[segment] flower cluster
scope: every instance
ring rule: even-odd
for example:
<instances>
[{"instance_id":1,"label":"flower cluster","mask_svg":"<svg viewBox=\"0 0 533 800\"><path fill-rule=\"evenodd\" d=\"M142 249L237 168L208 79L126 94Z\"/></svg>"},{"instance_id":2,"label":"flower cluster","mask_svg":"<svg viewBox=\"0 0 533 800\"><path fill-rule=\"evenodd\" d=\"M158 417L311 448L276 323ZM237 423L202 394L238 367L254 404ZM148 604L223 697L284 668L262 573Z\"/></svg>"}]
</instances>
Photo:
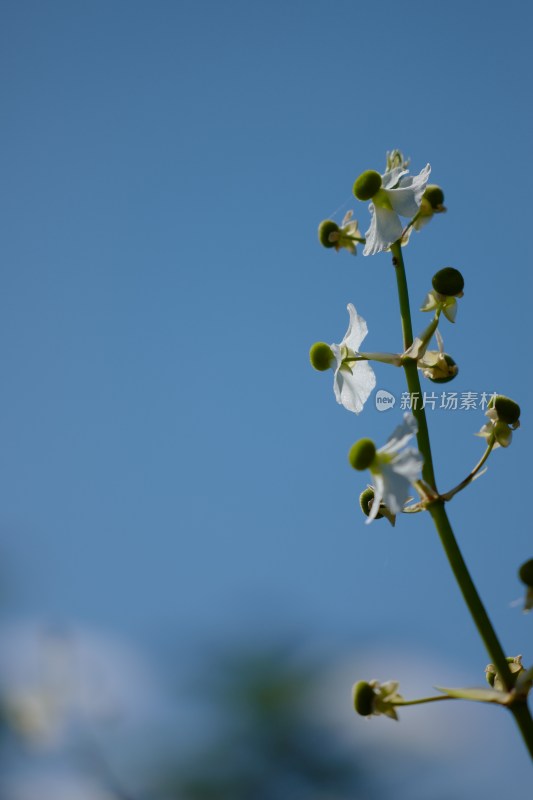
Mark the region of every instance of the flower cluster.
<instances>
[{"instance_id":1,"label":"flower cluster","mask_svg":"<svg viewBox=\"0 0 533 800\"><path fill-rule=\"evenodd\" d=\"M363 238L350 211L340 225L329 218L319 225L319 240L324 247L356 253L356 243L364 243L364 256L391 250L397 276L403 337L403 353L362 352L360 347L368 332L367 324L350 302L348 330L339 344L315 343L310 352L311 365L319 371L333 370L333 389L338 404L359 415L377 382L371 361L404 368L411 399L421 396L419 373L434 383L447 383L458 374L458 365L445 350L439 327L442 320L456 322L459 298L463 297L465 282L460 271L450 265L441 269L432 277L432 286L420 310L433 313L430 323L419 336L413 337L406 276L402 250L413 230L419 231L436 215L444 212L444 193L438 185L428 184L431 168L428 163L417 175L409 175L408 162L397 149L387 155L385 172L366 170L353 183L353 193L358 200L369 203L370 225ZM393 526L399 513L430 512L478 629L492 628L488 618L480 620L479 605L471 599L477 594L465 567L457 570L450 556L458 547L444 506L486 471L484 465L493 448L510 446L513 432L520 426L520 407L508 397L494 394L488 403L482 399L488 420L479 433L487 442L486 452L462 481L446 492L437 491L425 415L426 400L435 407L436 395L433 390L420 408L413 404L414 414L408 411L382 447L377 448L372 438L359 438L347 454L350 465L357 471L369 470L372 482L360 493L360 505L368 523L385 517ZM500 647L487 648L497 667L490 664L485 673L491 688L441 688L439 696L407 701L398 693L398 682L361 681L353 687L354 709L363 716L382 715L397 719L396 707L456 698L510 706L525 702L533 684L533 668L525 669L519 656L505 660ZM524 610L533 609L533 563L533 558L521 566L519 576L526 586ZM465 408L476 408L472 398L478 394L468 392L464 398ZM416 436L421 451L408 443ZM434 336L437 343L437 349L429 349ZM533 753L533 726L529 743Z\"/></svg>"},{"instance_id":2,"label":"flower cluster","mask_svg":"<svg viewBox=\"0 0 533 800\"><path fill-rule=\"evenodd\" d=\"M325 220L320 224L318 234L319 240L324 247L339 250L344 248L355 255L357 242L365 243L363 254L367 256L388 250L397 241L407 242L412 229L420 230L434 215L445 211L443 190L438 186L428 184L431 168L429 164L416 176L409 175L408 162L398 149L387 154L385 173L381 174L374 170L366 170L354 182L353 193L359 201L370 201L369 208L371 216L370 226L363 238L356 221L352 219L353 212L349 210L340 225L330 219ZM405 218L405 223L401 222L401 217Z\"/></svg>"},{"instance_id":3,"label":"flower cluster","mask_svg":"<svg viewBox=\"0 0 533 800\"><path fill-rule=\"evenodd\" d=\"M357 198L364 201L372 200L369 207L371 218L370 226L365 235L366 241L363 254L367 256L387 250L395 242L402 239L405 226L399 218L414 219L419 211L431 169L428 163L418 176L409 176L408 171L402 166L395 167L381 175L371 170L364 173L354 182L353 192Z\"/></svg>"}]
</instances>

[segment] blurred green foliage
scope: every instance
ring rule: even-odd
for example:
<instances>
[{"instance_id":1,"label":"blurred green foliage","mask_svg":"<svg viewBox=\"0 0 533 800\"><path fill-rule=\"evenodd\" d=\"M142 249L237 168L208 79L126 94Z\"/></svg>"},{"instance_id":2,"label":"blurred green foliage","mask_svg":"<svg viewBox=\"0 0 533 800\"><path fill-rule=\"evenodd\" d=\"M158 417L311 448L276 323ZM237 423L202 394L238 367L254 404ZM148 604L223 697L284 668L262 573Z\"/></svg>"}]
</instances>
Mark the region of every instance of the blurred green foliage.
<instances>
[{"instance_id":1,"label":"blurred green foliage","mask_svg":"<svg viewBox=\"0 0 533 800\"><path fill-rule=\"evenodd\" d=\"M209 737L186 762L168 767L162 787L165 798L179 800L329 800L366 800L377 797L377 791L371 789L368 775L363 768L361 758L321 716L316 694L322 690L320 668L305 665L288 650L273 648L259 652L237 652L208 660L209 667L197 686L203 700L211 709L213 722Z\"/></svg>"}]
</instances>

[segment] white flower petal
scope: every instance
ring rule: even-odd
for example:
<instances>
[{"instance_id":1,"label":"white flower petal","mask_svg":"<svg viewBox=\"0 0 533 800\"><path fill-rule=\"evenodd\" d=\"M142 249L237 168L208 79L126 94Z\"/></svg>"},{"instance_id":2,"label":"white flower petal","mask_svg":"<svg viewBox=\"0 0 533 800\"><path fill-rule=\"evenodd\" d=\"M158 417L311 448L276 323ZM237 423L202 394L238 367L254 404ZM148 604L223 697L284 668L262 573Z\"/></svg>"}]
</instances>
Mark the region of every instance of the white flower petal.
<instances>
[{"instance_id":1,"label":"white flower petal","mask_svg":"<svg viewBox=\"0 0 533 800\"><path fill-rule=\"evenodd\" d=\"M404 476L396 472L394 463L382 465L383 491L383 502L392 514L399 514L410 495L411 489L411 482Z\"/></svg>"},{"instance_id":2,"label":"white flower petal","mask_svg":"<svg viewBox=\"0 0 533 800\"><path fill-rule=\"evenodd\" d=\"M431 169L429 164L416 176L402 177L398 188L387 191L388 198L394 210L402 216L410 218L415 216L419 209L429 176Z\"/></svg>"},{"instance_id":3,"label":"white flower petal","mask_svg":"<svg viewBox=\"0 0 533 800\"><path fill-rule=\"evenodd\" d=\"M392 210L378 207L371 203L369 207L372 216L370 227L365 235L367 241L362 255L369 256L387 250L391 244L397 241L402 235L403 227L396 212Z\"/></svg>"},{"instance_id":4,"label":"white flower petal","mask_svg":"<svg viewBox=\"0 0 533 800\"><path fill-rule=\"evenodd\" d=\"M429 163L423 168L417 176L404 176L400 179L399 188L411 188L417 195L421 199L424 193L431 171L431 167Z\"/></svg>"},{"instance_id":5,"label":"white flower petal","mask_svg":"<svg viewBox=\"0 0 533 800\"><path fill-rule=\"evenodd\" d=\"M338 370L342 363L343 358L342 353L342 346L337 344L330 344L330 348L336 360L337 365L336 369Z\"/></svg>"},{"instance_id":6,"label":"white flower petal","mask_svg":"<svg viewBox=\"0 0 533 800\"><path fill-rule=\"evenodd\" d=\"M394 430L384 446L378 450L378 453L392 454L397 452L407 444L410 440L418 432L418 424L413 414L409 412L405 412L404 417L404 422Z\"/></svg>"},{"instance_id":7,"label":"white flower petal","mask_svg":"<svg viewBox=\"0 0 533 800\"><path fill-rule=\"evenodd\" d=\"M401 453L397 454L390 463L396 473L406 478L411 484L418 480L424 461L423 457L418 450L412 448L408 448Z\"/></svg>"},{"instance_id":8,"label":"white flower petal","mask_svg":"<svg viewBox=\"0 0 533 800\"><path fill-rule=\"evenodd\" d=\"M351 369L351 373L344 368L337 368L334 377L334 391L338 403L343 405L348 410L357 414L361 412L365 403L376 384L376 380L375 375L369 363L364 362L356 362Z\"/></svg>"},{"instance_id":9,"label":"white flower petal","mask_svg":"<svg viewBox=\"0 0 533 800\"><path fill-rule=\"evenodd\" d=\"M358 315L356 310L353 304L349 303L347 307L348 313L349 311L350 320L347 332L341 344L341 348L344 345L348 347L356 353L358 352L361 343L367 335L368 331L367 323L362 317Z\"/></svg>"},{"instance_id":10,"label":"white flower petal","mask_svg":"<svg viewBox=\"0 0 533 800\"><path fill-rule=\"evenodd\" d=\"M408 174L408 170L401 167L397 167L393 169L386 172L382 175L382 188L387 190L395 187L399 182L402 177Z\"/></svg>"}]
</instances>

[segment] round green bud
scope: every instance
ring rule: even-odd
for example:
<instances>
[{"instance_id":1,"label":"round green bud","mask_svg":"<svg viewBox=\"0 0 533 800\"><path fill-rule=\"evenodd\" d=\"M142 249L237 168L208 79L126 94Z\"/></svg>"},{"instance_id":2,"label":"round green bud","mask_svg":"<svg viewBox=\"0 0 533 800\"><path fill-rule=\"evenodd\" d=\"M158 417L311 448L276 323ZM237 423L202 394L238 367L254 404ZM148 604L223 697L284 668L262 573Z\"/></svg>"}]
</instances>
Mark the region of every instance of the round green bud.
<instances>
[{"instance_id":1,"label":"round green bud","mask_svg":"<svg viewBox=\"0 0 533 800\"><path fill-rule=\"evenodd\" d=\"M380 174L373 170L367 170L358 177L354 183L353 188L353 193L358 200L367 201L374 197L381 187L382 183L382 179Z\"/></svg>"},{"instance_id":2,"label":"round green bud","mask_svg":"<svg viewBox=\"0 0 533 800\"><path fill-rule=\"evenodd\" d=\"M361 494L359 500L361 509L366 516L369 516L371 510L375 495L373 487L367 487ZM383 518L383 514L378 512L375 519Z\"/></svg>"},{"instance_id":3,"label":"round green bud","mask_svg":"<svg viewBox=\"0 0 533 800\"><path fill-rule=\"evenodd\" d=\"M310 349L309 355L311 364L317 371L325 371L331 368L332 363L336 360L331 349L325 342L316 342Z\"/></svg>"},{"instance_id":4,"label":"round green bud","mask_svg":"<svg viewBox=\"0 0 533 800\"><path fill-rule=\"evenodd\" d=\"M331 233L335 233L340 230L338 224L331 220L325 220L320 223L318 230L318 238L320 242L323 246L327 248L331 248L335 247L336 242L329 239Z\"/></svg>"},{"instance_id":5,"label":"round green bud","mask_svg":"<svg viewBox=\"0 0 533 800\"><path fill-rule=\"evenodd\" d=\"M428 376L430 381L440 384L449 382L457 376L459 369L455 361L450 355L445 353L443 356L444 359L449 368L449 375L441 377L434 377Z\"/></svg>"},{"instance_id":6,"label":"round green bud","mask_svg":"<svg viewBox=\"0 0 533 800\"><path fill-rule=\"evenodd\" d=\"M443 191L439 186L435 185L427 185L426 189L423 196L430 204L434 210L439 209L443 206L444 200L444 195Z\"/></svg>"},{"instance_id":7,"label":"round green bud","mask_svg":"<svg viewBox=\"0 0 533 800\"><path fill-rule=\"evenodd\" d=\"M531 559L522 564L519 570L519 577L522 582L527 586L531 588L533 587L533 559Z\"/></svg>"},{"instance_id":8,"label":"round green bud","mask_svg":"<svg viewBox=\"0 0 533 800\"><path fill-rule=\"evenodd\" d=\"M456 269L452 267L446 267L439 271L433 276L432 283L434 290L441 294L448 296L456 296L462 294L464 287L464 279L461 273Z\"/></svg>"},{"instance_id":9,"label":"round green bud","mask_svg":"<svg viewBox=\"0 0 533 800\"><path fill-rule=\"evenodd\" d=\"M508 397L497 395L494 401L494 407L497 412L499 420L511 425L519 421L520 415L520 406Z\"/></svg>"},{"instance_id":10,"label":"round green bud","mask_svg":"<svg viewBox=\"0 0 533 800\"><path fill-rule=\"evenodd\" d=\"M360 471L367 469L371 465L375 458L376 454L376 449L374 443L371 439L365 438L356 442L350 449L348 457L350 463L353 468Z\"/></svg>"},{"instance_id":11,"label":"round green bud","mask_svg":"<svg viewBox=\"0 0 533 800\"><path fill-rule=\"evenodd\" d=\"M372 714L374 709L374 702L375 694L373 689L367 681L360 681L353 687L353 697L354 707L357 713L363 716L368 716Z\"/></svg>"}]
</instances>

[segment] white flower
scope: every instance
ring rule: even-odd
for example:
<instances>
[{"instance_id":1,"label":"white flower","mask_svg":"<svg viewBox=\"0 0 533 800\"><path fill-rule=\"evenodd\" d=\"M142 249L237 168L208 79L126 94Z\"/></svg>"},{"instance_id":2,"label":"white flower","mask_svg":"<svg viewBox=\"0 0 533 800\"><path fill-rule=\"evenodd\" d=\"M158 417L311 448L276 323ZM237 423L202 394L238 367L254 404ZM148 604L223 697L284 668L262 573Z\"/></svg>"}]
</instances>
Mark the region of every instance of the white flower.
<instances>
[{"instance_id":1,"label":"white flower","mask_svg":"<svg viewBox=\"0 0 533 800\"><path fill-rule=\"evenodd\" d=\"M358 315L354 306L350 303L347 307L350 316L350 320L347 332L340 344L332 344L331 349L336 361L336 366L334 374L334 391L337 402L356 414L360 413L365 403L376 384L375 374L367 361L363 360L356 360L359 356L358 350L368 331L367 325L364 319Z\"/></svg>"},{"instance_id":2,"label":"white flower","mask_svg":"<svg viewBox=\"0 0 533 800\"><path fill-rule=\"evenodd\" d=\"M418 213L431 169L428 163L418 176L408 176L408 171L402 166L395 167L381 176L382 181L381 187L373 197L370 206L372 218L370 227L366 234L366 243L363 254L370 255L387 250L391 245L402 237L404 226L400 220L399 216L411 219Z\"/></svg>"},{"instance_id":3,"label":"white flower","mask_svg":"<svg viewBox=\"0 0 533 800\"><path fill-rule=\"evenodd\" d=\"M414 448L403 449L409 441L417 432L418 428L416 420L410 412L405 412L404 417L404 422L396 428L383 447L377 450L375 458L370 466L370 470L373 476L375 493L374 500L367 524L377 516L382 501L391 513L396 514L401 512L405 503L409 498L412 484L418 480L423 463L423 456Z\"/></svg>"}]
</instances>

